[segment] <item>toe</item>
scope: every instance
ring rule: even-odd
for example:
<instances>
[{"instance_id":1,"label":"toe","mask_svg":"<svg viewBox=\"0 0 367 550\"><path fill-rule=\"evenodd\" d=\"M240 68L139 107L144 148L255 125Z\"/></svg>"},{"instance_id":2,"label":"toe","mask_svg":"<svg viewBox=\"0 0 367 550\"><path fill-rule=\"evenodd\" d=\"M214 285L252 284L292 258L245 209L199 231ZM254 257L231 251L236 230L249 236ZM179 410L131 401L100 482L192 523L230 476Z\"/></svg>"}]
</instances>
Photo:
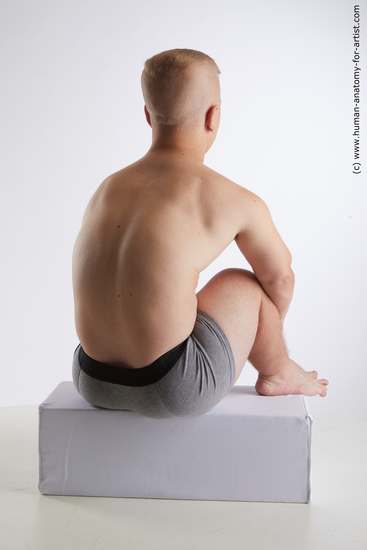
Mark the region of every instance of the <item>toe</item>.
<instances>
[{"instance_id":1,"label":"toe","mask_svg":"<svg viewBox=\"0 0 367 550\"><path fill-rule=\"evenodd\" d=\"M327 394L327 389L326 385L321 384L319 388L319 394L321 397L325 397ZM320 380L319 382L321 382Z\"/></svg>"}]
</instances>

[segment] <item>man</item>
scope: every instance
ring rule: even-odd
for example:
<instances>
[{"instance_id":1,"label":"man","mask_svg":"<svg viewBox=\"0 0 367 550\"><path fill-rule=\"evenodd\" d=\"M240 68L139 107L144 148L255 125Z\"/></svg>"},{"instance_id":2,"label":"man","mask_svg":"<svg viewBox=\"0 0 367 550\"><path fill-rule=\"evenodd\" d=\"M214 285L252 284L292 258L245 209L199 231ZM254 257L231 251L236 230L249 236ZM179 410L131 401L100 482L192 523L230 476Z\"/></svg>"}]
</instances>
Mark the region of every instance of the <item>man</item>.
<instances>
[{"instance_id":1,"label":"man","mask_svg":"<svg viewBox=\"0 0 367 550\"><path fill-rule=\"evenodd\" d=\"M259 373L255 389L262 395L298 394L326 396L328 382L317 378L317 372L307 373L288 357L282 335L282 326L292 298L294 283L290 254L274 226L267 207L259 197L205 166L203 157L215 140L220 120L220 99L219 70L213 59L199 51L175 49L158 54L147 61L142 74L142 85L147 123L152 127L152 147L142 159L107 178L97 190L88 205L73 253L73 275L76 327L80 343L74 355L73 378L78 391L91 403L100 407L132 410L147 416L160 418L205 412L218 403L236 382L248 358ZM234 240L254 271L228 269L218 273L199 293L195 293L200 273Z\"/></svg>"}]
</instances>

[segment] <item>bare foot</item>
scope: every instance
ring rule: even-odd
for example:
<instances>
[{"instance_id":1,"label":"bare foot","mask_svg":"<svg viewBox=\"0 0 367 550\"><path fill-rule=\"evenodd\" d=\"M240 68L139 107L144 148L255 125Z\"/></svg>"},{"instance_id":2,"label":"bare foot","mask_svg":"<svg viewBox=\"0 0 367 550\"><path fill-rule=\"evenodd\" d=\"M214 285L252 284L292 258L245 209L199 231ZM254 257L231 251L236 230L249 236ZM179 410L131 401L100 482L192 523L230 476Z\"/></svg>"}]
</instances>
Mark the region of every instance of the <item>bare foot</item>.
<instances>
[{"instance_id":1,"label":"bare foot","mask_svg":"<svg viewBox=\"0 0 367 550\"><path fill-rule=\"evenodd\" d=\"M308 396L313 396L318 395L325 397L327 393L327 385L330 383L324 379L318 379L317 371L307 372L290 358L289 362L282 371L274 375L266 376L259 374L255 387L256 391L261 395L268 396L302 394Z\"/></svg>"}]
</instances>

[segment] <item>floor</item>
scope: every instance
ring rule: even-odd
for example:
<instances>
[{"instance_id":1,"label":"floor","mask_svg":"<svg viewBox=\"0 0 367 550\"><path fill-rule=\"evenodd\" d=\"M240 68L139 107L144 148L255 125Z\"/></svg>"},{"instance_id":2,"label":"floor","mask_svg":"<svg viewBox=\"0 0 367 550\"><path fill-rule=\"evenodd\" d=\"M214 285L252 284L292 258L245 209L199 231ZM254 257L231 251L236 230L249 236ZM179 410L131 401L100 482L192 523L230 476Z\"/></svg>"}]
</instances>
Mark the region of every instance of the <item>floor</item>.
<instances>
[{"instance_id":1,"label":"floor","mask_svg":"<svg viewBox=\"0 0 367 550\"><path fill-rule=\"evenodd\" d=\"M321 415L314 415L312 455L312 502L308 504L289 504L189 501L43 496L38 493L38 451L37 446L38 406L30 406L0 408L0 550L11 550L115 550L210 550L296 550L362 550L367 548L367 423Z\"/></svg>"}]
</instances>

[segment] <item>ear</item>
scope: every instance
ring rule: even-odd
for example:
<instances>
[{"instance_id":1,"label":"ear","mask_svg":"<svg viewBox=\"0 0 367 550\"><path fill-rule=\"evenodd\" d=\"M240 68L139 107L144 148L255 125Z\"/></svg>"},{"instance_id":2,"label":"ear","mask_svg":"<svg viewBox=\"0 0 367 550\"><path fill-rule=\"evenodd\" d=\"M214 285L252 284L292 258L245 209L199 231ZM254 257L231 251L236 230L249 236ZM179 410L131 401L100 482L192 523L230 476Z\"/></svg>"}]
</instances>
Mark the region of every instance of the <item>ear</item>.
<instances>
[{"instance_id":1,"label":"ear","mask_svg":"<svg viewBox=\"0 0 367 550\"><path fill-rule=\"evenodd\" d=\"M217 105L212 105L208 110L206 114L205 125L207 131L212 132L215 130L215 119L219 112L219 106Z\"/></svg>"},{"instance_id":2,"label":"ear","mask_svg":"<svg viewBox=\"0 0 367 550\"><path fill-rule=\"evenodd\" d=\"M148 123L150 127L152 127L150 115L147 109L146 105L145 104L144 109L145 115L147 122Z\"/></svg>"}]
</instances>

